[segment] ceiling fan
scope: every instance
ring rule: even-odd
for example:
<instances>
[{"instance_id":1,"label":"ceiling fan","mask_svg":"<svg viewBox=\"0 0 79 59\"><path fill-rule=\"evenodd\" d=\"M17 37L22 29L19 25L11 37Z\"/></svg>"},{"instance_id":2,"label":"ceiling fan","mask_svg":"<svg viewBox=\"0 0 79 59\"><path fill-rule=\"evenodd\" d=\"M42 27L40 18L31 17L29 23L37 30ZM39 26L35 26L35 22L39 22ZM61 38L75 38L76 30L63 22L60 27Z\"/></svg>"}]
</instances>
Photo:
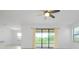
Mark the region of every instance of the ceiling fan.
<instances>
[{"instance_id":1,"label":"ceiling fan","mask_svg":"<svg viewBox=\"0 0 79 59\"><path fill-rule=\"evenodd\" d=\"M59 10L46 10L43 12L44 16L45 16L53 18L55 18L55 16L53 14L61 11Z\"/></svg>"}]
</instances>

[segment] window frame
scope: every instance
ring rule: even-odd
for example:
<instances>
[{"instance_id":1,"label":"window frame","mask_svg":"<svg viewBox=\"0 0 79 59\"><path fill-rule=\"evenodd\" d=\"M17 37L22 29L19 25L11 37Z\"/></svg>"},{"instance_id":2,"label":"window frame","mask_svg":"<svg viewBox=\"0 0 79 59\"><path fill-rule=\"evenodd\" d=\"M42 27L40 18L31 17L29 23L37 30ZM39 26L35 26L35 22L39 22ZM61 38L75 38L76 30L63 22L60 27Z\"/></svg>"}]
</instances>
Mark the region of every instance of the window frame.
<instances>
[{"instance_id":1,"label":"window frame","mask_svg":"<svg viewBox=\"0 0 79 59\"><path fill-rule=\"evenodd\" d=\"M74 29L78 27L79 27L79 26L76 26L72 28L72 36L73 42L78 43L79 43L79 41L76 41L74 37L75 37L75 33L74 35L75 30ZM79 34L78 33L78 35L79 35Z\"/></svg>"},{"instance_id":2,"label":"window frame","mask_svg":"<svg viewBox=\"0 0 79 59\"><path fill-rule=\"evenodd\" d=\"M58 28L34 28L33 31L33 43L32 41L33 45L32 43L32 48L35 48L35 37L36 29L54 29L55 35L55 44L54 48L57 48L58 47L58 43L57 36L58 38L57 32L58 34ZM53 48L53 45L52 46Z\"/></svg>"}]
</instances>

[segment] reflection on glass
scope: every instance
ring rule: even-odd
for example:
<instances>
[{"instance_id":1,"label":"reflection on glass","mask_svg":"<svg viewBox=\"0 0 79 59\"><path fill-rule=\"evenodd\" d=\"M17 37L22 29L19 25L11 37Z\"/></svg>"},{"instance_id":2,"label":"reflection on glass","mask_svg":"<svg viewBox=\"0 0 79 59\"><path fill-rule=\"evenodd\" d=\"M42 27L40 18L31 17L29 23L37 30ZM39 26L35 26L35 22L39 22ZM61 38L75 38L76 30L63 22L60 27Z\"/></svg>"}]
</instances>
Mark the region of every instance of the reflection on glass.
<instances>
[{"instance_id":1,"label":"reflection on glass","mask_svg":"<svg viewBox=\"0 0 79 59\"><path fill-rule=\"evenodd\" d=\"M35 43L40 44L41 44L41 33L35 33Z\"/></svg>"},{"instance_id":2,"label":"reflection on glass","mask_svg":"<svg viewBox=\"0 0 79 59\"><path fill-rule=\"evenodd\" d=\"M43 44L47 44L48 42L48 30L43 30L42 36Z\"/></svg>"}]
</instances>

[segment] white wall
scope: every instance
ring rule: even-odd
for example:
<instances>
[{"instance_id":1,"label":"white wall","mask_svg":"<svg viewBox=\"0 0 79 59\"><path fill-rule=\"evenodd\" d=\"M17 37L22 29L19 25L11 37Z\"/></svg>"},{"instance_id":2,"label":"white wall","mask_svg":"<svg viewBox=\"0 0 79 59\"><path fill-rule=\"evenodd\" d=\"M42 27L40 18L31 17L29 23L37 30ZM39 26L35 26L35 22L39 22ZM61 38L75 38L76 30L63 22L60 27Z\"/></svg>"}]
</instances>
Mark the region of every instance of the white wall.
<instances>
[{"instance_id":1,"label":"white wall","mask_svg":"<svg viewBox=\"0 0 79 59\"><path fill-rule=\"evenodd\" d=\"M79 44L78 43L74 43L72 42L72 38L71 34L72 36L71 31L71 27L67 26L58 26L58 28L59 28L57 32L58 32L58 40L57 38L58 47L56 48L64 48L62 49L69 48L79 48L78 46ZM41 25L37 24L39 25L35 24L33 25L23 25L22 28L22 33L23 35L21 44L22 48L32 48L32 42L34 38L33 37L33 29L36 28L52 28L55 26L42 24ZM4 41L4 45L9 45L14 44L15 46L18 42L17 41L16 33L17 31L12 30L9 28L5 26L1 26L3 27L0 27L0 41ZM57 27L57 26L56 25L56 27Z\"/></svg>"},{"instance_id":2,"label":"white wall","mask_svg":"<svg viewBox=\"0 0 79 59\"><path fill-rule=\"evenodd\" d=\"M32 48L32 39L33 41L32 34L32 28L29 27L31 26L26 27L28 26L23 26L22 29L22 35L23 33L22 37L23 35L22 39L22 43L21 44L22 48Z\"/></svg>"},{"instance_id":3,"label":"white wall","mask_svg":"<svg viewBox=\"0 0 79 59\"><path fill-rule=\"evenodd\" d=\"M17 38L16 35L17 31L10 29L11 28L6 25L2 25L1 27L0 25L0 49L8 49L6 48L13 49L17 47L15 46L18 46L20 42L16 40L18 39Z\"/></svg>"},{"instance_id":4,"label":"white wall","mask_svg":"<svg viewBox=\"0 0 79 59\"><path fill-rule=\"evenodd\" d=\"M67 26L73 23L78 20L79 15L79 11L73 11L69 10L71 11L61 11L61 12L56 14L56 18L54 19L48 19L50 18L46 19L42 16L36 16L40 14L40 12L38 11L0 11L0 17L1 21L0 19L0 25L2 24L3 25L4 24L11 25L15 26L13 25L19 25L23 24L22 27L22 31L23 35L22 44L21 43L22 48L32 48L32 43L33 37L32 34L33 36L32 32L33 30L31 29L39 27L38 28L44 27L43 28L45 28L45 27L50 28L51 26L51 28L56 26L57 27L59 28L58 33L58 48L79 48L79 43L75 43L72 41L72 37L71 34L72 36L71 32L72 34L71 29L72 31L71 27ZM12 44L13 43L14 44L16 40L15 41L16 37L15 35L16 31L14 31L2 26L3 27L0 27L0 40L2 40L6 41L6 44ZM59 25L61 26L58 26Z\"/></svg>"},{"instance_id":5,"label":"white wall","mask_svg":"<svg viewBox=\"0 0 79 59\"><path fill-rule=\"evenodd\" d=\"M3 41L3 43L0 43L0 45L7 45L11 44L12 34L11 36L11 31L8 27L4 26L0 26L0 41Z\"/></svg>"},{"instance_id":6,"label":"white wall","mask_svg":"<svg viewBox=\"0 0 79 59\"><path fill-rule=\"evenodd\" d=\"M72 30L71 32L72 28L71 26L58 26L58 28L59 28L57 32L58 32L58 35L57 44L58 42L57 46L58 44L57 48L61 48L64 49L67 48L65 49L70 48L79 48L79 43L77 43L73 42L72 37ZM42 24L41 25L37 24L39 25L35 24L33 25L23 25L22 28L22 33L23 35L21 44L22 48L32 48L32 42L34 38L33 37L33 29L36 28L47 28L45 27L49 28L53 28L55 26ZM0 41L4 41L4 43L0 43L0 45L9 45L14 44L15 46L18 42L17 41L16 33L17 31L12 30L9 28L5 26L0 26ZM56 25L56 27L57 27L57 26Z\"/></svg>"},{"instance_id":7,"label":"white wall","mask_svg":"<svg viewBox=\"0 0 79 59\"><path fill-rule=\"evenodd\" d=\"M79 43L78 42L74 42L72 37L72 48L75 49L79 49ZM77 26L79 26L79 19L78 21L74 23L71 27L72 27L72 29ZM73 34L72 31L71 33Z\"/></svg>"},{"instance_id":8,"label":"white wall","mask_svg":"<svg viewBox=\"0 0 79 59\"><path fill-rule=\"evenodd\" d=\"M72 48L72 41L71 37L72 39L71 34L71 28L69 27L64 26L66 27L60 27L60 29L58 31L58 48L62 48L64 49L67 48L65 49L69 48L68 49Z\"/></svg>"},{"instance_id":9,"label":"white wall","mask_svg":"<svg viewBox=\"0 0 79 59\"><path fill-rule=\"evenodd\" d=\"M57 43L58 47L56 48L64 48L62 49L67 48L72 48L72 44L71 35L71 28L67 26L60 26L62 27L57 27L59 28L58 31L58 36ZM53 28L53 26L49 25L47 26L43 24L44 25L32 25L24 26L22 27L23 37L22 44L22 48L32 48L32 42L34 38L33 37L33 31L32 33L34 27L35 28Z\"/></svg>"},{"instance_id":10,"label":"white wall","mask_svg":"<svg viewBox=\"0 0 79 59\"><path fill-rule=\"evenodd\" d=\"M11 33L12 37L10 38L12 38L10 43L15 46L20 46L21 42L20 43L21 40L17 37L17 33L22 31L14 30L11 29Z\"/></svg>"}]
</instances>

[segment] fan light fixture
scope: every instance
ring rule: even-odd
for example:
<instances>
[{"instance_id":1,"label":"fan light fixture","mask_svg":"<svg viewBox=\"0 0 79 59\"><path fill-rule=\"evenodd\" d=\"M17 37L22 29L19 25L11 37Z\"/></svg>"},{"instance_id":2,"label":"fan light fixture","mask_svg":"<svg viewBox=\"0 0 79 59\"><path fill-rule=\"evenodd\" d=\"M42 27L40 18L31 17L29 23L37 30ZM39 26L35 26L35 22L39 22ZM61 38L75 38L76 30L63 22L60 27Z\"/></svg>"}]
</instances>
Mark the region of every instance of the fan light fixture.
<instances>
[{"instance_id":1,"label":"fan light fixture","mask_svg":"<svg viewBox=\"0 0 79 59\"><path fill-rule=\"evenodd\" d=\"M50 16L48 12L44 14L47 18L48 17Z\"/></svg>"},{"instance_id":2,"label":"fan light fixture","mask_svg":"<svg viewBox=\"0 0 79 59\"><path fill-rule=\"evenodd\" d=\"M45 10L44 12L44 16L54 18L56 17L52 14L59 12L61 11L59 10Z\"/></svg>"}]
</instances>

